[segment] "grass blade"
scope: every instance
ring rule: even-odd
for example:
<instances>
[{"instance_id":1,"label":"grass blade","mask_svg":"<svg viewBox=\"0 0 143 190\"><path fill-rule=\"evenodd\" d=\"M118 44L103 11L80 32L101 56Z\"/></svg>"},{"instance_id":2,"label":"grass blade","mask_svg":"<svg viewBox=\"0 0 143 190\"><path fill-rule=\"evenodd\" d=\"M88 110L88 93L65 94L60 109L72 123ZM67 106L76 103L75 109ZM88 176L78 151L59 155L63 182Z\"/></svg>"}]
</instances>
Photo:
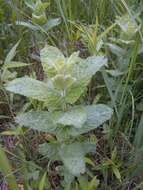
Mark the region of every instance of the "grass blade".
<instances>
[{"instance_id":1,"label":"grass blade","mask_svg":"<svg viewBox=\"0 0 143 190\"><path fill-rule=\"evenodd\" d=\"M7 157L2 147L0 145L0 170L6 178L9 186L11 190L19 190L16 180L13 174L12 173L12 169Z\"/></svg>"}]
</instances>

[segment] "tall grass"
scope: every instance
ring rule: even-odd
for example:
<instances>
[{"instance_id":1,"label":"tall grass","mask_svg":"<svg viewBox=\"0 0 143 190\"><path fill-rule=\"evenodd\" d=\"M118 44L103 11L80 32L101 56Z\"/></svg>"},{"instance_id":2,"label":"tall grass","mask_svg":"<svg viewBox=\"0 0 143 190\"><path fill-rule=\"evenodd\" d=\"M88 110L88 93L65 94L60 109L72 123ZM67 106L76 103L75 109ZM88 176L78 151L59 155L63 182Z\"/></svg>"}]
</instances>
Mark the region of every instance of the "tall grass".
<instances>
[{"instance_id":1,"label":"tall grass","mask_svg":"<svg viewBox=\"0 0 143 190\"><path fill-rule=\"evenodd\" d=\"M54 0L54 3L52 0L51 5L51 10L53 10L54 9L63 20L64 26L65 29L69 40L72 40L72 34L74 31L73 25L71 22L91 24L94 24L96 21L97 16L100 24L112 24L110 23L112 22L108 23L109 19L110 18L114 18L112 8L112 4L107 1L103 0L89 0L91 1L85 0L86 1L78 0ZM56 11L55 8L55 4L56 6Z\"/></svg>"},{"instance_id":2,"label":"tall grass","mask_svg":"<svg viewBox=\"0 0 143 190\"><path fill-rule=\"evenodd\" d=\"M63 11L64 17L68 20L72 20L81 21L92 24L91 23L95 22L96 17L98 16L100 22L106 23L109 18L111 18L112 12L112 4L107 1L103 0L89 0L91 1L85 0L86 1L78 0L55 0L56 4L59 3ZM58 10L60 14L61 12L59 9L59 7L57 7L57 11ZM54 4L53 5L54 7Z\"/></svg>"},{"instance_id":3,"label":"tall grass","mask_svg":"<svg viewBox=\"0 0 143 190\"><path fill-rule=\"evenodd\" d=\"M19 190L15 177L14 177L12 169L8 159L2 147L0 145L0 170L6 179L11 190Z\"/></svg>"}]
</instances>

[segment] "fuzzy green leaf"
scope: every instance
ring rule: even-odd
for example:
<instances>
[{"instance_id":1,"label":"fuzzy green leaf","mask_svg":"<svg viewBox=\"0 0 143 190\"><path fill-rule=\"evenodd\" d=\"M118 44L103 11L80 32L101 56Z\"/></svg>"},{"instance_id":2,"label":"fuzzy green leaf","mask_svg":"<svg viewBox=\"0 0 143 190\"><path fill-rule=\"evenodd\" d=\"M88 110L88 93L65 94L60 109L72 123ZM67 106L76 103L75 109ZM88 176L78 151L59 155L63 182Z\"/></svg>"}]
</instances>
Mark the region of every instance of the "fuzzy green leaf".
<instances>
[{"instance_id":1,"label":"fuzzy green leaf","mask_svg":"<svg viewBox=\"0 0 143 190\"><path fill-rule=\"evenodd\" d=\"M93 105L87 106L85 107L87 114L87 120L83 127L79 129L71 128L70 129L69 133L74 136L88 132L98 127L111 118L112 114L113 114L113 110L109 107L105 105L101 104L97 104L99 105Z\"/></svg>"},{"instance_id":2,"label":"fuzzy green leaf","mask_svg":"<svg viewBox=\"0 0 143 190\"><path fill-rule=\"evenodd\" d=\"M16 123L17 123L23 126L28 127L32 129L37 130L43 132L54 133L54 132L56 128L56 124L54 122L56 115L57 114L53 114L45 111L38 112L34 111L30 112L28 112L20 115L15 118Z\"/></svg>"},{"instance_id":3,"label":"fuzzy green leaf","mask_svg":"<svg viewBox=\"0 0 143 190\"><path fill-rule=\"evenodd\" d=\"M82 107L76 107L74 108L73 108L69 111L63 113L57 121L57 123L67 126L74 126L76 128L81 128L86 121L87 117L87 115L85 109Z\"/></svg>"},{"instance_id":4,"label":"fuzzy green leaf","mask_svg":"<svg viewBox=\"0 0 143 190\"><path fill-rule=\"evenodd\" d=\"M61 23L61 19L59 18L55 18L53 19L49 19L45 25L44 24L44 28L47 32L48 31L54 27L59 25Z\"/></svg>"},{"instance_id":5,"label":"fuzzy green leaf","mask_svg":"<svg viewBox=\"0 0 143 190\"><path fill-rule=\"evenodd\" d=\"M91 153L95 153L96 149L96 141L95 137L92 137L92 136L88 139L86 139L83 143L82 141L82 145L84 149L85 154L89 153L93 152Z\"/></svg>"},{"instance_id":6,"label":"fuzzy green leaf","mask_svg":"<svg viewBox=\"0 0 143 190\"><path fill-rule=\"evenodd\" d=\"M95 73L101 69L101 67L107 64L107 59L103 56L93 56L86 59L87 60L82 61L73 68L73 77L77 78L76 79L76 83L74 83L72 87L67 91L67 94L66 99L67 103L71 103L72 104L76 102L84 92L92 77Z\"/></svg>"},{"instance_id":7,"label":"fuzzy green leaf","mask_svg":"<svg viewBox=\"0 0 143 190\"><path fill-rule=\"evenodd\" d=\"M85 170L84 153L82 145L79 143L75 143L71 144L68 145L64 144L60 147L59 154L64 164L64 165L69 172L73 175L75 176L79 176L79 175L84 173L85 171Z\"/></svg>"},{"instance_id":8,"label":"fuzzy green leaf","mask_svg":"<svg viewBox=\"0 0 143 190\"><path fill-rule=\"evenodd\" d=\"M58 48L51 46L46 45L40 52L40 56L44 71L45 71L46 73L49 68L49 66L53 66L56 62L56 61L60 59L64 59L64 55L62 53Z\"/></svg>"},{"instance_id":9,"label":"fuzzy green leaf","mask_svg":"<svg viewBox=\"0 0 143 190\"><path fill-rule=\"evenodd\" d=\"M97 127L104 123L106 121L110 119L113 113L113 110L109 107L107 105L99 104L97 105L92 105L86 106L87 116L87 125L90 126L95 126Z\"/></svg>"},{"instance_id":10,"label":"fuzzy green leaf","mask_svg":"<svg viewBox=\"0 0 143 190\"><path fill-rule=\"evenodd\" d=\"M11 68L15 68L24 67L32 65L32 63L29 64L21 62L15 61L11 61L11 63L4 64L3 67L4 68L8 69Z\"/></svg>"},{"instance_id":11,"label":"fuzzy green leaf","mask_svg":"<svg viewBox=\"0 0 143 190\"><path fill-rule=\"evenodd\" d=\"M103 56L92 56L90 57L89 57L85 60L86 64L85 62L86 67L85 74L86 72L88 76L93 76L96 72L100 70L103 65L104 67L107 63L107 58Z\"/></svg>"},{"instance_id":12,"label":"fuzzy green leaf","mask_svg":"<svg viewBox=\"0 0 143 190\"><path fill-rule=\"evenodd\" d=\"M56 143L44 143L40 145L39 144L39 149L38 149L40 154L41 154L46 157L47 157L52 160L58 160L59 158L58 151L59 145Z\"/></svg>"},{"instance_id":13,"label":"fuzzy green leaf","mask_svg":"<svg viewBox=\"0 0 143 190\"><path fill-rule=\"evenodd\" d=\"M48 86L44 83L40 81L27 77L21 77L23 78L19 78L15 79L7 84L6 87L7 90L14 93L26 96L27 97L43 101L45 101L48 95L49 95L48 90L49 92Z\"/></svg>"}]
</instances>

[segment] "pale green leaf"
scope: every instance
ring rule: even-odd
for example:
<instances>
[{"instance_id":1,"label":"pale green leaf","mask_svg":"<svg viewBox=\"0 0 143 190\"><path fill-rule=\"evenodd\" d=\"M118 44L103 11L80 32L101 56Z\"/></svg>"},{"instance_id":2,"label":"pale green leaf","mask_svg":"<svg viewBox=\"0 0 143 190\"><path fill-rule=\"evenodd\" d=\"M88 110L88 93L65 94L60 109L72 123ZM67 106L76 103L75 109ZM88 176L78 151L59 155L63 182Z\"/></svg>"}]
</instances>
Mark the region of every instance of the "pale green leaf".
<instances>
[{"instance_id":1,"label":"pale green leaf","mask_svg":"<svg viewBox=\"0 0 143 190\"><path fill-rule=\"evenodd\" d=\"M76 80L82 81L82 82L86 87L87 85L94 74L102 68L103 65L104 67L107 63L107 58L103 56L91 56L84 60L82 60L77 64L75 65L73 69L73 73L72 75L76 78L78 79Z\"/></svg>"},{"instance_id":2,"label":"pale green leaf","mask_svg":"<svg viewBox=\"0 0 143 190\"><path fill-rule=\"evenodd\" d=\"M125 74L126 73L119 70L120 69L116 69L114 70L107 70L105 71L111 75L111 76L116 77L120 76Z\"/></svg>"},{"instance_id":3,"label":"pale green leaf","mask_svg":"<svg viewBox=\"0 0 143 190\"><path fill-rule=\"evenodd\" d=\"M70 129L69 133L74 136L88 132L98 127L111 118L112 114L113 114L113 110L109 107L103 104L99 104L97 105L90 105L85 107L87 114L87 120L83 127L79 129L71 128Z\"/></svg>"},{"instance_id":4,"label":"pale green leaf","mask_svg":"<svg viewBox=\"0 0 143 190\"><path fill-rule=\"evenodd\" d=\"M83 60L73 68L73 72L72 76L76 78L76 81L67 92L66 99L67 103L71 103L72 104L76 102L84 92L92 77L95 73L101 69L101 67L107 64L107 59L103 56L92 56L83 61Z\"/></svg>"},{"instance_id":5,"label":"pale green leaf","mask_svg":"<svg viewBox=\"0 0 143 190\"><path fill-rule=\"evenodd\" d=\"M5 64L9 64L14 57L16 53L16 50L20 42L20 39L12 48L7 55L5 59L4 65Z\"/></svg>"},{"instance_id":6,"label":"pale green leaf","mask_svg":"<svg viewBox=\"0 0 143 190\"><path fill-rule=\"evenodd\" d=\"M51 160L58 160L59 158L58 152L59 144L55 143L44 143L38 146L40 147L38 149L40 154L41 154L45 157L47 157Z\"/></svg>"},{"instance_id":7,"label":"pale green leaf","mask_svg":"<svg viewBox=\"0 0 143 190\"><path fill-rule=\"evenodd\" d=\"M51 29L56 26L57 26L61 23L61 19L60 18L57 18L53 19L49 19L45 25L44 26L45 30L47 31Z\"/></svg>"},{"instance_id":8,"label":"pale green leaf","mask_svg":"<svg viewBox=\"0 0 143 190\"><path fill-rule=\"evenodd\" d=\"M27 6L28 7L32 9L33 11L35 7L35 4L33 0L25 0L24 2Z\"/></svg>"},{"instance_id":9,"label":"pale green leaf","mask_svg":"<svg viewBox=\"0 0 143 190\"><path fill-rule=\"evenodd\" d=\"M56 60L63 58L64 60L64 55L62 53L58 48L51 46L46 45L40 52L40 55L41 61L44 67L46 63L48 66L55 64Z\"/></svg>"},{"instance_id":10,"label":"pale green leaf","mask_svg":"<svg viewBox=\"0 0 143 190\"><path fill-rule=\"evenodd\" d=\"M72 104L76 102L84 92L86 89L86 82L82 80L77 79L79 80L77 81L67 90L65 99L67 103L68 103Z\"/></svg>"},{"instance_id":11,"label":"pale green leaf","mask_svg":"<svg viewBox=\"0 0 143 190\"><path fill-rule=\"evenodd\" d=\"M16 123L20 124L19 125L27 127L31 129L37 130L43 132L54 133L55 130L57 126L56 125L54 122L56 115L57 114L53 114L46 111L36 112L37 111L32 111L30 112L26 112L28 113L21 114L15 118Z\"/></svg>"},{"instance_id":12,"label":"pale green leaf","mask_svg":"<svg viewBox=\"0 0 143 190\"><path fill-rule=\"evenodd\" d=\"M65 125L70 126L74 126L76 128L81 128L86 121L87 117L86 111L85 111L83 107L75 107L68 111L63 113L57 121L58 124L61 124L67 126Z\"/></svg>"},{"instance_id":13,"label":"pale green leaf","mask_svg":"<svg viewBox=\"0 0 143 190\"><path fill-rule=\"evenodd\" d=\"M75 143L71 144L68 145L64 144L60 147L59 154L64 164L64 165L69 172L73 175L75 176L79 176L79 175L84 173L85 171L85 170L84 153L82 145L79 143Z\"/></svg>"},{"instance_id":14,"label":"pale green leaf","mask_svg":"<svg viewBox=\"0 0 143 190\"><path fill-rule=\"evenodd\" d=\"M99 35L99 39L97 39L96 50L98 53L104 44L103 39L102 41L102 37L101 39Z\"/></svg>"},{"instance_id":15,"label":"pale green leaf","mask_svg":"<svg viewBox=\"0 0 143 190\"><path fill-rule=\"evenodd\" d=\"M50 90L48 94L47 98L44 103L47 108L48 106L48 109L52 110L52 111L57 109L62 108L62 106L64 103L64 97L61 96L61 92L60 94L58 91L51 89Z\"/></svg>"},{"instance_id":16,"label":"pale green leaf","mask_svg":"<svg viewBox=\"0 0 143 190\"><path fill-rule=\"evenodd\" d=\"M126 51L124 49L117 45L110 43L106 43L107 47L108 46L112 53L118 56L122 56L125 55Z\"/></svg>"},{"instance_id":17,"label":"pale green leaf","mask_svg":"<svg viewBox=\"0 0 143 190\"><path fill-rule=\"evenodd\" d=\"M70 136L78 136L78 135L86 133L98 127L111 118L112 114L113 114L113 110L109 107L105 105L101 104L96 105L86 106L85 108L87 115L87 119L86 121L81 128L76 128L78 127L73 126L58 128L56 129L57 135L61 137L62 138L66 138ZM92 143L88 143L91 144L91 150L93 146L93 149L95 150L94 147L95 142ZM61 116L60 114L59 117Z\"/></svg>"},{"instance_id":18,"label":"pale green leaf","mask_svg":"<svg viewBox=\"0 0 143 190\"><path fill-rule=\"evenodd\" d=\"M4 64L3 67L4 68L8 68L6 69L11 68L16 68L30 66L32 63L29 64L21 62L15 61L11 61L11 63Z\"/></svg>"},{"instance_id":19,"label":"pale green leaf","mask_svg":"<svg viewBox=\"0 0 143 190\"><path fill-rule=\"evenodd\" d=\"M82 143L84 150L85 153L92 153L90 152L95 153L96 149L96 139L92 138L94 139L90 138L85 141L83 142Z\"/></svg>"},{"instance_id":20,"label":"pale green leaf","mask_svg":"<svg viewBox=\"0 0 143 190\"><path fill-rule=\"evenodd\" d=\"M84 62L83 67L82 74L85 74L83 75L86 79L86 77L89 77L90 80L91 78L95 73L101 69L101 67L106 65L107 63L107 58L103 56L92 56L90 57L89 57L84 61L85 63Z\"/></svg>"},{"instance_id":21,"label":"pale green leaf","mask_svg":"<svg viewBox=\"0 0 143 190\"><path fill-rule=\"evenodd\" d=\"M23 78L19 78L15 79L7 84L6 87L7 90L14 93L26 96L27 97L35 99L42 101L45 101L46 100L48 95L49 95L48 90L49 92L48 86L44 83L40 81L27 77L21 77Z\"/></svg>"},{"instance_id":22,"label":"pale green leaf","mask_svg":"<svg viewBox=\"0 0 143 190\"><path fill-rule=\"evenodd\" d=\"M29 22L22 21L18 20L17 22L16 20L16 25L25 27L35 31L40 30L40 27L34 25Z\"/></svg>"},{"instance_id":23,"label":"pale green leaf","mask_svg":"<svg viewBox=\"0 0 143 190\"><path fill-rule=\"evenodd\" d=\"M106 105L102 104L97 104L99 105L92 105L86 106L87 116L87 124L88 126L92 126L97 127L104 123L106 121L110 119L113 113L113 110L111 108Z\"/></svg>"}]
</instances>

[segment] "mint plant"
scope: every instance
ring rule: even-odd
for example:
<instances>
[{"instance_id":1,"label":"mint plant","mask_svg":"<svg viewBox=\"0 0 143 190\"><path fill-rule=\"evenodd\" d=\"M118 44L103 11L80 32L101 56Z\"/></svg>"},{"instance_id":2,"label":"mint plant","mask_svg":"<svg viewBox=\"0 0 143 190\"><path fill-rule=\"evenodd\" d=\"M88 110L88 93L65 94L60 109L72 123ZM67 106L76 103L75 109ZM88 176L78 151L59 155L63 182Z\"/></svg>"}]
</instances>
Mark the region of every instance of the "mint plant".
<instances>
[{"instance_id":1,"label":"mint plant","mask_svg":"<svg viewBox=\"0 0 143 190\"><path fill-rule=\"evenodd\" d=\"M42 25L46 23L47 21L47 17L45 12L46 8L50 5L49 4L48 2L43 2L40 0L38 0L34 1L36 0L28 1L26 0L25 3L32 11L32 21L37 24Z\"/></svg>"},{"instance_id":2,"label":"mint plant","mask_svg":"<svg viewBox=\"0 0 143 190\"><path fill-rule=\"evenodd\" d=\"M61 23L61 19L59 18L49 18L46 13L46 11L50 4L49 2L43 2L40 0L25 0L24 2L29 9L31 11L29 11L31 15L28 17L30 17L30 21L22 21L19 20L15 23L18 25L20 25L28 28L34 31L40 31L46 34L46 32L53 28L53 27L57 26Z\"/></svg>"},{"instance_id":3,"label":"mint plant","mask_svg":"<svg viewBox=\"0 0 143 190\"><path fill-rule=\"evenodd\" d=\"M50 46L46 46L41 50L40 55L41 61L45 75L44 81L40 81L26 76L21 78L17 78L12 81L7 83L6 88L8 91L25 96L31 99L35 99L43 103L45 109L41 111L36 111L32 110L28 112L19 115L14 119L19 125L33 129L42 132L48 133L54 136L48 142L39 146L39 152L51 160L61 160L63 164L62 171L66 182L72 181L74 177L84 173L86 170L84 157L88 153L95 152L96 143L94 139L92 140L82 135L98 127L111 118L113 111L111 108L104 104L90 105L81 105L79 100L86 90L91 79L94 74L107 64L107 59L103 56L93 56L83 59L79 57L79 52L75 52L69 57L65 57L60 50L55 47Z\"/></svg>"}]
</instances>

